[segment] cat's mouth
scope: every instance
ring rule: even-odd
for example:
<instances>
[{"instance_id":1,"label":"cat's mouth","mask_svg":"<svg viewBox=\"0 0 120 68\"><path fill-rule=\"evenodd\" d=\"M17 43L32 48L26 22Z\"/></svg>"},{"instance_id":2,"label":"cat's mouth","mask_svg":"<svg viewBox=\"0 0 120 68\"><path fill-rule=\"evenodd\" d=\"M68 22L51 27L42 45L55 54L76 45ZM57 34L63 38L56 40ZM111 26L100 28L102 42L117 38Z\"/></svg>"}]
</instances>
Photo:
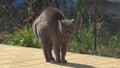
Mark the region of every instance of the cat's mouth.
<instances>
[{"instance_id":1,"label":"cat's mouth","mask_svg":"<svg viewBox=\"0 0 120 68\"><path fill-rule=\"evenodd\" d=\"M67 33L72 34L73 32L73 30L67 30Z\"/></svg>"},{"instance_id":2,"label":"cat's mouth","mask_svg":"<svg viewBox=\"0 0 120 68\"><path fill-rule=\"evenodd\" d=\"M72 31L68 30L70 31L67 31L68 34L72 34Z\"/></svg>"},{"instance_id":3,"label":"cat's mouth","mask_svg":"<svg viewBox=\"0 0 120 68\"><path fill-rule=\"evenodd\" d=\"M71 30L67 30L65 34L68 36L72 34L74 32Z\"/></svg>"}]
</instances>

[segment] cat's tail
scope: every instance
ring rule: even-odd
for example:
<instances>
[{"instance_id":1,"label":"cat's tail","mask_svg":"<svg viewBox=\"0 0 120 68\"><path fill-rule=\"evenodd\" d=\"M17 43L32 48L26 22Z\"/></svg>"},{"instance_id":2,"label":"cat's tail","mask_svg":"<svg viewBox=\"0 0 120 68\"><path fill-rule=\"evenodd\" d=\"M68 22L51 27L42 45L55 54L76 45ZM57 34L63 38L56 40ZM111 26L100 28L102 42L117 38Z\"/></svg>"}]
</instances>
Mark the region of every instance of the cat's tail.
<instances>
[{"instance_id":1,"label":"cat's tail","mask_svg":"<svg viewBox=\"0 0 120 68\"><path fill-rule=\"evenodd\" d=\"M38 38L37 29L37 25L34 23L33 22L32 28L33 32L36 37L37 38Z\"/></svg>"}]
</instances>

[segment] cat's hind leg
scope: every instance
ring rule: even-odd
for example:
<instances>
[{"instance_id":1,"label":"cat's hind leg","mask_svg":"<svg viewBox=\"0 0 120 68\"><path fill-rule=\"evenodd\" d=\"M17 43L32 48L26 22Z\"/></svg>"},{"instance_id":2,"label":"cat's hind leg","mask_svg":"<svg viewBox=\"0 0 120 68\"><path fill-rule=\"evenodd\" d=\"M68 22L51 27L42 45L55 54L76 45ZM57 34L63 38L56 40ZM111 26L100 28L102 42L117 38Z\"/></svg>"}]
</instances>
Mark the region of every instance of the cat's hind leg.
<instances>
[{"instance_id":1,"label":"cat's hind leg","mask_svg":"<svg viewBox=\"0 0 120 68\"><path fill-rule=\"evenodd\" d=\"M41 41L40 41L42 49L43 49L43 51L46 62L50 62L48 51L49 45L47 41L46 42L45 38L43 38L45 39L41 38Z\"/></svg>"},{"instance_id":2,"label":"cat's hind leg","mask_svg":"<svg viewBox=\"0 0 120 68\"><path fill-rule=\"evenodd\" d=\"M51 62L54 62L55 60L52 54L52 43L50 43L49 46L48 50L49 58Z\"/></svg>"}]
</instances>

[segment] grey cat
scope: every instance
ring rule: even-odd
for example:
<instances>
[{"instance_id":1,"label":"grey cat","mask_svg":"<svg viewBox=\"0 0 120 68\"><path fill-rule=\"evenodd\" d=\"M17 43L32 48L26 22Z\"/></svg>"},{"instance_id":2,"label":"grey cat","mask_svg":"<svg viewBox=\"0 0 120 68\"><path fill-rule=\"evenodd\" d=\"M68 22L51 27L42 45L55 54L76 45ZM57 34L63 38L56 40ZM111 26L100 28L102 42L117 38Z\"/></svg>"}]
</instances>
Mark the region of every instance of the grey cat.
<instances>
[{"instance_id":1,"label":"grey cat","mask_svg":"<svg viewBox=\"0 0 120 68\"><path fill-rule=\"evenodd\" d=\"M72 36L72 34L74 30L75 25L75 21L74 19L70 20L65 18L64 14L58 9L53 7L49 7L45 9L38 18L34 21L32 26L33 30L33 31L41 44L43 49L44 55L47 63L48 62L54 61L57 63L67 63L67 61L65 59L67 48L69 43ZM52 55L52 49L53 47L56 58L56 61L55 60Z\"/></svg>"}]
</instances>

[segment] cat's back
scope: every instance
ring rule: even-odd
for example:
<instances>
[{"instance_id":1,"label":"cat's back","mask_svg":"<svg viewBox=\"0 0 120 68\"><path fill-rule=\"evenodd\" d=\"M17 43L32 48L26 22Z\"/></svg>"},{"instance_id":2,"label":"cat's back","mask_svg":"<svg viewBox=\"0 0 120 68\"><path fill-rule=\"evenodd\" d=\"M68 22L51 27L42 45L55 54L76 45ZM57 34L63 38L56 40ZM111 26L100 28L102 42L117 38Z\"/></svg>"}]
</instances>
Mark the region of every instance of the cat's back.
<instances>
[{"instance_id":1,"label":"cat's back","mask_svg":"<svg viewBox=\"0 0 120 68\"><path fill-rule=\"evenodd\" d=\"M65 17L62 11L57 8L51 7L47 7L49 8L46 8L34 22L33 25L36 24L42 27L43 26L45 26L49 24L51 25L52 23L52 27L54 24L56 27L57 23L55 23L59 20L61 20L65 18Z\"/></svg>"},{"instance_id":2,"label":"cat's back","mask_svg":"<svg viewBox=\"0 0 120 68\"><path fill-rule=\"evenodd\" d=\"M49 7L47 8L42 12L40 16L43 17L41 16L45 16L47 20L51 21L54 20L52 21L57 20L61 20L65 18L63 12L60 10L56 8L52 7Z\"/></svg>"}]
</instances>

